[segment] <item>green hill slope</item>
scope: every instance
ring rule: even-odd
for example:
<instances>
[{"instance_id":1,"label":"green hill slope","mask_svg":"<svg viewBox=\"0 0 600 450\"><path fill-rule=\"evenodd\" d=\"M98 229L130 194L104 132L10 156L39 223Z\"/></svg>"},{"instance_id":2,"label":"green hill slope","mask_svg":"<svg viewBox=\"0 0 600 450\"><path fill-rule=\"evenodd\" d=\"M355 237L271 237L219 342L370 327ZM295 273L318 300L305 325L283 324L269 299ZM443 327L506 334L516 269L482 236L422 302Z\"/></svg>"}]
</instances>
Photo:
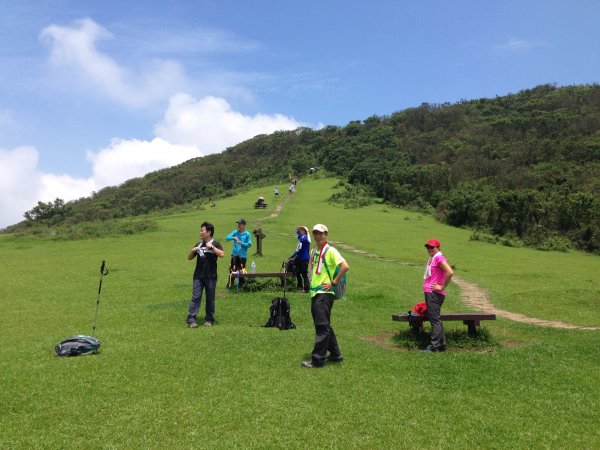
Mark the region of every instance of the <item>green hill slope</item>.
<instances>
[{"instance_id":1,"label":"green hill slope","mask_svg":"<svg viewBox=\"0 0 600 450\"><path fill-rule=\"evenodd\" d=\"M498 246L469 240L469 232L437 223L431 217L378 204L359 209L345 209L326 200L336 189L334 179L302 179L295 194L271 199L272 185L215 202L215 207L157 217L158 230L129 236L69 241L0 235L0 332L2 388L0 396L0 448L407 448L416 445L423 448L567 447L594 448L600 445L595 425L600 419L597 403L597 374L600 368L599 332L531 326L501 318L487 324L483 340L465 344L464 325L448 322L449 352L425 355L403 344L407 334L391 337L406 326L390 321L392 312L405 311L419 300L425 240L435 235L458 275L487 289L497 307L539 318L556 319L580 325L600 325L599 284L593 275L600 269L600 258L576 252L559 253ZM216 239L221 240L243 216L251 230L260 225L265 233L263 257L253 256L260 271L276 270L295 247L294 226L327 223L331 239L350 263L348 299L335 303L333 322L346 362L315 371L300 368L299 362L309 354L314 336L307 295L288 293L297 330L263 329L271 299L282 293L274 291L232 293L224 289L227 262L220 259L215 327L190 329L184 325L194 263L185 256L198 237L199 225L204 219L216 224ZM107 259L109 274L104 278L97 333L103 345L100 355L63 359L52 356L53 345L73 333L91 334L100 260ZM456 285L451 285L444 311L466 310ZM251 205L259 194L270 202L267 210L254 210Z\"/></svg>"}]
</instances>

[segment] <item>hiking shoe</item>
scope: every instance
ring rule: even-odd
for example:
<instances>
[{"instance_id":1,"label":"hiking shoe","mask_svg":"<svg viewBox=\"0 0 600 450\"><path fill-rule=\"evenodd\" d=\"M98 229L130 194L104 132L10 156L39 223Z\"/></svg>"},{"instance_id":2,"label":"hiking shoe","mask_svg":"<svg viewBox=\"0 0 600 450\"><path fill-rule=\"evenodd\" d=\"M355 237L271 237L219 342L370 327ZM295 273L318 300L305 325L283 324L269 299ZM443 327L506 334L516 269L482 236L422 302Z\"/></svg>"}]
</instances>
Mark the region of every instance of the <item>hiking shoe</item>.
<instances>
[{"instance_id":1,"label":"hiking shoe","mask_svg":"<svg viewBox=\"0 0 600 450\"><path fill-rule=\"evenodd\" d=\"M342 363L344 360L343 356L341 354L337 356L330 355L327 357L327 361L329 362L336 363Z\"/></svg>"},{"instance_id":2,"label":"hiking shoe","mask_svg":"<svg viewBox=\"0 0 600 450\"><path fill-rule=\"evenodd\" d=\"M212 326L212 322L210 321L205 321L203 325L203 326L207 327L211 327Z\"/></svg>"},{"instance_id":3,"label":"hiking shoe","mask_svg":"<svg viewBox=\"0 0 600 450\"><path fill-rule=\"evenodd\" d=\"M189 328L195 328L199 327L198 323L196 322L190 322L187 324Z\"/></svg>"},{"instance_id":4,"label":"hiking shoe","mask_svg":"<svg viewBox=\"0 0 600 450\"><path fill-rule=\"evenodd\" d=\"M301 363L301 367L306 368L321 368L324 366L322 365L317 365L315 364L311 361L302 361Z\"/></svg>"}]
</instances>

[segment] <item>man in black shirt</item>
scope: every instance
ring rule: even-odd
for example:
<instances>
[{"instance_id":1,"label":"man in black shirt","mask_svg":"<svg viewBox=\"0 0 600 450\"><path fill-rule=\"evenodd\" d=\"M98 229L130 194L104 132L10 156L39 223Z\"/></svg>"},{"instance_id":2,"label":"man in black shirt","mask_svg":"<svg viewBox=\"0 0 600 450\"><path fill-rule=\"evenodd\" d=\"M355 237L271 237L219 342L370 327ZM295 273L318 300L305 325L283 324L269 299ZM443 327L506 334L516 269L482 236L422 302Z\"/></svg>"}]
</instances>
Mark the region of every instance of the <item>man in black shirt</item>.
<instances>
[{"instance_id":1,"label":"man in black shirt","mask_svg":"<svg viewBox=\"0 0 600 450\"><path fill-rule=\"evenodd\" d=\"M200 236L202 240L195 245L188 253L188 260L196 259L196 266L193 277L193 287L192 298L190 302L188 310L187 323L190 328L197 328L196 316L200 309L202 293L204 289L206 290L205 319L204 326L211 326L214 320L215 304L215 296L217 276L217 258L225 255L221 244L213 239L214 227L211 223L204 222L201 226Z\"/></svg>"}]
</instances>

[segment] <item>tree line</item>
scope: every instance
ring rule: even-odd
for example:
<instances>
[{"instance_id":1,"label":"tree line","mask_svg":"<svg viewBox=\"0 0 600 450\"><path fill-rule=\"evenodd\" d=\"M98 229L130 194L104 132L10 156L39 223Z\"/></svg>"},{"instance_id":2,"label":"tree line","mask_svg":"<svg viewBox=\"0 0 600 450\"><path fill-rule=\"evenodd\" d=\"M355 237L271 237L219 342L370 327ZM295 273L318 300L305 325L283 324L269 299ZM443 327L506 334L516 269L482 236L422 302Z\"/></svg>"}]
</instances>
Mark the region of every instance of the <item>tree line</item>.
<instances>
[{"instance_id":1,"label":"tree line","mask_svg":"<svg viewBox=\"0 0 600 450\"><path fill-rule=\"evenodd\" d=\"M89 197L66 203L40 203L25 215L26 221L9 228L22 229L44 223L54 226L85 221L134 216L199 201L204 202L235 193L246 188L287 179L288 174L302 175L315 166L347 181L348 190L397 206L433 212L438 219L451 225L468 227L501 237L512 237L539 248L573 247L591 252L600 252L600 85L561 86L543 85L510 95L442 104L424 104L385 116L376 116L350 122L344 127L328 126L318 130L306 128L257 136L217 154L199 158L100 190Z\"/></svg>"}]
</instances>

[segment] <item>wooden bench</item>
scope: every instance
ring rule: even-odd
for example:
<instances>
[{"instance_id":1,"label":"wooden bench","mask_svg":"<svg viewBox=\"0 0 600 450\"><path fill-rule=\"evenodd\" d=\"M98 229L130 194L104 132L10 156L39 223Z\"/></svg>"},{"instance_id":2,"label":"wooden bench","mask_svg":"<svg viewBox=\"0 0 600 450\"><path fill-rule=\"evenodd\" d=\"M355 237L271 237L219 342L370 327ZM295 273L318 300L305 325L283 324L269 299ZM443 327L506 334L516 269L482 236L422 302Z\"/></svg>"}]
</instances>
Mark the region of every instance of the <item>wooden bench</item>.
<instances>
[{"instance_id":1,"label":"wooden bench","mask_svg":"<svg viewBox=\"0 0 600 450\"><path fill-rule=\"evenodd\" d=\"M236 272L231 275L232 279L257 278L266 278L271 277L280 278L281 288L285 287L285 284L288 277L295 277L295 274L291 272L273 272L251 273L250 272L244 273L240 272ZM239 292L239 283L236 283L237 289L236 291Z\"/></svg>"},{"instance_id":2,"label":"wooden bench","mask_svg":"<svg viewBox=\"0 0 600 450\"><path fill-rule=\"evenodd\" d=\"M482 320L496 320L496 315L491 313L483 313L479 312L475 313L470 313L467 312L463 313L442 313L441 318L442 322L447 321L463 321L463 324L467 325L468 329L468 334L471 336L477 336L478 333L477 328ZM401 314L392 314L392 320L402 322L409 322L409 314L405 313ZM428 320L427 314L422 316L416 313L411 314L416 317L421 317L425 320Z\"/></svg>"},{"instance_id":3,"label":"wooden bench","mask_svg":"<svg viewBox=\"0 0 600 450\"><path fill-rule=\"evenodd\" d=\"M257 204L255 202L254 207L255 209L264 208L266 208L268 206L267 203Z\"/></svg>"}]
</instances>

